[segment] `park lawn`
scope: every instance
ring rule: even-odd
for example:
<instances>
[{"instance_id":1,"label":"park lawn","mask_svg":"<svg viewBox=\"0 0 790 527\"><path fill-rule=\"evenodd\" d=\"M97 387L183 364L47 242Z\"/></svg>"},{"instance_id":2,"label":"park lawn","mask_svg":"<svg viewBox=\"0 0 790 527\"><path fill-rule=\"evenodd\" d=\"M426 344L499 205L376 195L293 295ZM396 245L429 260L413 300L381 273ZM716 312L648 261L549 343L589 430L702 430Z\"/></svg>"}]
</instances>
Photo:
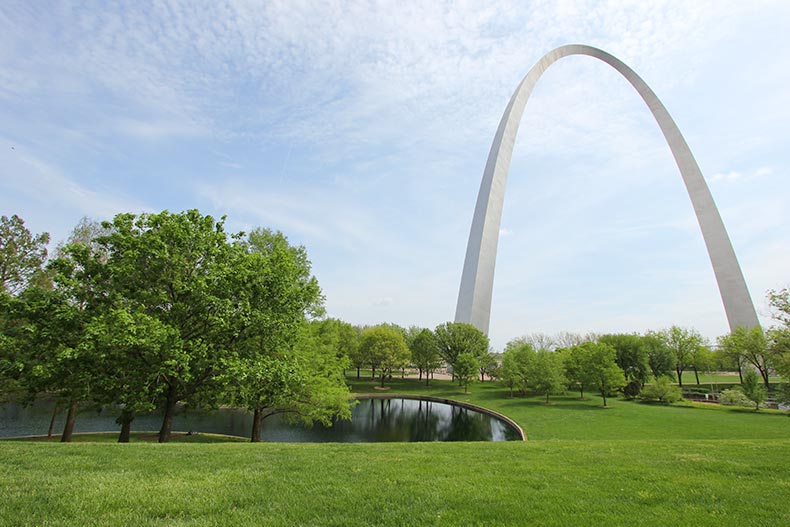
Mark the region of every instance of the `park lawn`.
<instances>
[{"instance_id":1,"label":"park lawn","mask_svg":"<svg viewBox=\"0 0 790 527\"><path fill-rule=\"evenodd\" d=\"M530 441L565 439L602 440L633 439L637 440L714 439L790 439L790 419L787 412L726 407L701 403L665 406L613 398L607 398L608 408L602 408L602 398L596 393L585 393L586 400L579 400L579 392L570 392L565 395L550 397L550 405L545 405L545 396L510 397L507 389L497 382L477 382L469 386L469 393L465 394L464 389L449 381L432 380L429 388L415 379L393 378L384 384L390 389L383 392L377 389L378 383L370 379L347 377L354 393L375 393L429 395L467 402L488 408L508 416L520 425Z\"/></svg>"},{"instance_id":2,"label":"park lawn","mask_svg":"<svg viewBox=\"0 0 790 527\"><path fill-rule=\"evenodd\" d=\"M0 526L67 525L202 526L215 525L417 526L470 525L618 525L769 526L790 524L790 418L779 412L740 410L708 405L665 406L610 399L611 408L601 408L601 398L591 393L584 402L574 394L554 397L547 407L541 397L509 397L506 389L495 383L473 383L468 394L449 381L433 381L430 389L414 379L392 379L387 393L420 393L466 401L504 413L524 427L530 441L499 443L240 444L133 443L122 445L98 442L65 444L37 441L0 441ZM355 393L378 393L376 380L348 378Z\"/></svg>"},{"instance_id":3,"label":"park lawn","mask_svg":"<svg viewBox=\"0 0 790 527\"><path fill-rule=\"evenodd\" d=\"M790 465L790 440L687 441L639 440L509 442L501 443L240 444L65 444L0 442L0 525L126 525L145 526L274 525L357 526L532 525L617 525L770 526L790 524Z\"/></svg>"},{"instance_id":4,"label":"park lawn","mask_svg":"<svg viewBox=\"0 0 790 527\"><path fill-rule=\"evenodd\" d=\"M699 374L700 384L703 385L713 383L739 383L740 379L737 372L725 373L706 373L700 372ZM682 377L684 386L689 386L696 385L696 378L693 371L684 371ZM782 382L781 377L769 376L769 382L776 383Z\"/></svg>"}]
</instances>

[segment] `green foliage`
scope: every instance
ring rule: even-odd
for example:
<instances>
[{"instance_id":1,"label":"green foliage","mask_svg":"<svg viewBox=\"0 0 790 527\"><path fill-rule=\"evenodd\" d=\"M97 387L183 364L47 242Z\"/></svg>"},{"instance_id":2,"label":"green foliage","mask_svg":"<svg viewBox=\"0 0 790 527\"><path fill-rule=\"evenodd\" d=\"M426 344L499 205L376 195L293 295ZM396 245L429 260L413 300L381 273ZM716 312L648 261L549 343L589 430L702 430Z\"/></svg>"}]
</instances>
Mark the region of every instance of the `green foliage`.
<instances>
[{"instance_id":1,"label":"green foliage","mask_svg":"<svg viewBox=\"0 0 790 527\"><path fill-rule=\"evenodd\" d=\"M502 357L501 365L497 372L497 378L509 388L511 397L515 388L522 394L526 394L528 387L529 364L536 353L534 349L530 344L524 343L515 343L512 341L507 345Z\"/></svg>"},{"instance_id":2,"label":"green foliage","mask_svg":"<svg viewBox=\"0 0 790 527\"><path fill-rule=\"evenodd\" d=\"M755 406L755 411L758 411L761 403L764 402L767 396L767 391L765 386L760 382L761 380L756 372L751 369L749 369L744 372L741 388L744 394Z\"/></svg>"},{"instance_id":3,"label":"green foliage","mask_svg":"<svg viewBox=\"0 0 790 527\"><path fill-rule=\"evenodd\" d=\"M16 295L23 290L35 273L40 271L47 256L46 246L50 240L49 233L43 233L34 236L24 225L24 220L15 214L10 217L3 215L0 219L0 291L6 291Z\"/></svg>"},{"instance_id":4,"label":"green foliage","mask_svg":"<svg viewBox=\"0 0 790 527\"><path fill-rule=\"evenodd\" d=\"M536 352L527 363L527 384L530 390L537 394L546 395L546 404L549 404L549 395L563 393L567 384L567 380L564 375L562 360L561 356L554 352L543 349Z\"/></svg>"},{"instance_id":5,"label":"green foliage","mask_svg":"<svg viewBox=\"0 0 790 527\"><path fill-rule=\"evenodd\" d=\"M383 388L386 377L392 370L406 366L410 359L410 353L404 339L403 333L389 325L381 325L365 328L360 335L360 352L366 357L374 372L379 368L381 384Z\"/></svg>"},{"instance_id":6,"label":"green foliage","mask_svg":"<svg viewBox=\"0 0 790 527\"><path fill-rule=\"evenodd\" d=\"M737 357L738 364L751 364L759 373L767 388L769 381L769 372L772 365L772 354L768 339L759 325L751 328L737 327L728 335L719 338L720 347L730 356Z\"/></svg>"},{"instance_id":7,"label":"green foliage","mask_svg":"<svg viewBox=\"0 0 790 527\"><path fill-rule=\"evenodd\" d=\"M478 358L472 352L463 352L457 356L454 364L453 373L460 384L464 387L464 391L467 392L468 384L476 378L480 365Z\"/></svg>"},{"instance_id":8,"label":"green foliage","mask_svg":"<svg viewBox=\"0 0 790 527\"><path fill-rule=\"evenodd\" d=\"M96 370L92 380L94 391L91 396L100 404L112 404L120 406L131 415L155 410L162 395L162 386L158 381L160 377L172 374L172 365L179 363L181 350L178 345L178 335L174 330L157 319L139 311L115 308L92 319L87 325L78 349L81 360L90 360L91 367Z\"/></svg>"},{"instance_id":9,"label":"green foliage","mask_svg":"<svg viewBox=\"0 0 790 527\"><path fill-rule=\"evenodd\" d=\"M790 288L785 288L778 290L768 290L768 298L769 304L773 318L781 323L786 327L790 328Z\"/></svg>"},{"instance_id":10,"label":"green foliage","mask_svg":"<svg viewBox=\"0 0 790 527\"><path fill-rule=\"evenodd\" d=\"M584 357L587 352L588 348L579 345L575 345L568 348L563 348L558 351L562 359L565 372L565 376L568 382L573 385L578 386L580 393L579 399L584 399L584 392L585 384L587 380L583 368Z\"/></svg>"},{"instance_id":11,"label":"green foliage","mask_svg":"<svg viewBox=\"0 0 790 527\"><path fill-rule=\"evenodd\" d=\"M462 323L446 322L436 327L434 332L436 337L440 355L447 364L455 370L455 362L457 357L463 353L470 353L476 357L478 361L488 353L489 349L489 341L487 336L478 329L470 324Z\"/></svg>"},{"instance_id":12,"label":"green foliage","mask_svg":"<svg viewBox=\"0 0 790 527\"><path fill-rule=\"evenodd\" d=\"M604 343L587 342L573 348L577 347L579 374L585 385L592 387L599 391L603 399L603 407L607 406L606 397L614 393L626 384L626 380L622 370L616 363L617 352L614 348Z\"/></svg>"},{"instance_id":13,"label":"green foliage","mask_svg":"<svg viewBox=\"0 0 790 527\"><path fill-rule=\"evenodd\" d=\"M741 389L733 388L722 391L719 398L720 404L727 406L742 406L747 407L752 405L752 401L747 397Z\"/></svg>"},{"instance_id":14,"label":"green foliage","mask_svg":"<svg viewBox=\"0 0 790 527\"><path fill-rule=\"evenodd\" d=\"M674 354L660 334L652 332L649 332L641 338L646 350L648 363L652 376L657 379L663 376L672 375L675 373L676 360Z\"/></svg>"},{"instance_id":15,"label":"green foliage","mask_svg":"<svg viewBox=\"0 0 790 527\"><path fill-rule=\"evenodd\" d=\"M693 364L694 359L694 355L697 351L705 343L702 337L696 330L673 326L659 333L661 337L674 356L676 373L677 373L678 382L682 384L682 378L683 372Z\"/></svg>"},{"instance_id":16,"label":"green foliage","mask_svg":"<svg viewBox=\"0 0 790 527\"><path fill-rule=\"evenodd\" d=\"M674 385L672 379L667 376L663 376L658 378L651 384L645 386L641 391L640 395L643 400L648 401L656 401L664 403L672 403L680 401L682 397L680 388Z\"/></svg>"},{"instance_id":17,"label":"green foliage","mask_svg":"<svg viewBox=\"0 0 790 527\"><path fill-rule=\"evenodd\" d=\"M439 354L438 344L435 336L431 330L427 329L421 329L411 340L409 347L411 352L411 363L426 375L426 384L429 384L430 373L440 366L441 362L441 357Z\"/></svg>"},{"instance_id":18,"label":"green foliage","mask_svg":"<svg viewBox=\"0 0 790 527\"><path fill-rule=\"evenodd\" d=\"M599 343L607 344L615 349L617 353L616 360L617 365L622 369L627 381L636 381L641 385L646 382L650 373L650 367L648 357L648 350L643 338L635 334L613 334L611 335L603 335L598 340Z\"/></svg>"}]
</instances>

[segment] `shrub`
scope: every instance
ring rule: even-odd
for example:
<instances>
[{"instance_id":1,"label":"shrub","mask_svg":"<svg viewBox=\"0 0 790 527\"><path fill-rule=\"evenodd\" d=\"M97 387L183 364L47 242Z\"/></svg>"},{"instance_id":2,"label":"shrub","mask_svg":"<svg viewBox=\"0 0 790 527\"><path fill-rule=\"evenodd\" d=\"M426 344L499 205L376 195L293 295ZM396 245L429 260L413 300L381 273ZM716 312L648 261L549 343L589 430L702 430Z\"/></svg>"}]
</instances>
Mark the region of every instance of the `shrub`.
<instances>
[{"instance_id":1,"label":"shrub","mask_svg":"<svg viewBox=\"0 0 790 527\"><path fill-rule=\"evenodd\" d=\"M627 399L633 399L639 395L642 388L641 383L637 380L631 380L623 389L623 393Z\"/></svg>"},{"instance_id":2,"label":"shrub","mask_svg":"<svg viewBox=\"0 0 790 527\"><path fill-rule=\"evenodd\" d=\"M641 398L646 401L656 401L664 403L673 403L678 401L682 398L680 389L672 383L672 379L668 377L660 377L651 384L644 387L641 392Z\"/></svg>"},{"instance_id":3,"label":"shrub","mask_svg":"<svg viewBox=\"0 0 790 527\"><path fill-rule=\"evenodd\" d=\"M734 388L732 389L724 390L720 396L720 402L722 405L733 406L741 406L748 407L752 406L752 402L740 389Z\"/></svg>"}]
</instances>

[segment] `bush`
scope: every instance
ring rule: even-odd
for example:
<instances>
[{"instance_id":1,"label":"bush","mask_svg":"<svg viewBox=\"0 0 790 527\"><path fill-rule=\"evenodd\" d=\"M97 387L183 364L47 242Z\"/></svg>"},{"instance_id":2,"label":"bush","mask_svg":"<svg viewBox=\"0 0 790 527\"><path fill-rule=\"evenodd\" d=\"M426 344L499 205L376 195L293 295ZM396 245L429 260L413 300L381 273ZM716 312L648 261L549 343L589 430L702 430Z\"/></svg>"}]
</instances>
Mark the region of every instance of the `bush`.
<instances>
[{"instance_id":1,"label":"bush","mask_svg":"<svg viewBox=\"0 0 790 527\"><path fill-rule=\"evenodd\" d=\"M641 383L636 380L631 380L623 389L623 393L627 399L633 399L639 395L642 388Z\"/></svg>"},{"instance_id":2,"label":"bush","mask_svg":"<svg viewBox=\"0 0 790 527\"><path fill-rule=\"evenodd\" d=\"M673 384L672 380L668 377L661 377L651 384L644 387L641 392L641 398L646 401L656 401L664 403L673 403L678 401L682 398L680 389Z\"/></svg>"},{"instance_id":3,"label":"bush","mask_svg":"<svg viewBox=\"0 0 790 527\"><path fill-rule=\"evenodd\" d=\"M731 389L725 390L720 394L720 402L722 405L733 406L739 406L750 407L753 403L740 389L735 388Z\"/></svg>"}]
</instances>

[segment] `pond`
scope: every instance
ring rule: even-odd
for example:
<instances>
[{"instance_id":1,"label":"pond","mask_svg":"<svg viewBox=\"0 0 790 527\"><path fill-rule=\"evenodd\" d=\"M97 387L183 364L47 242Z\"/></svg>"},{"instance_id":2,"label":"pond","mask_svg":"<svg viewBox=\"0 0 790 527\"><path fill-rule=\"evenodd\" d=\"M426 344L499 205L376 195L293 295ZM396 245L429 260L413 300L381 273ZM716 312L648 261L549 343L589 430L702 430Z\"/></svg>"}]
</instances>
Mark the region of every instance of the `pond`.
<instances>
[{"instance_id":1,"label":"pond","mask_svg":"<svg viewBox=\"0 0 790 527\"><path fill-rule=\"evenodd\" d=\"M363 399L353 408L351 421L338 421L330 428L317 424L310 428L288 423L282 415L275 415L263 420L263 440L275 442L403 442L426 441L504 441L521 439L519 432L508 423L491 415L455 405L438 402L397 398ZM173 430L223 434L249 437L252 420L251 415L239 409L221 409L213 412L182 412L175 418ZM46 434L52 416L53 402L42 401L28 407L12 404L0 406L0 437L14 437ZM82 410L76 419L75 433L85 432L113 431L120 429L115 420L118 413L106 410ZM131 430L158 430L161 424L161 415L151 414L136 417ZM56 418L53 434L62 432L65 411Z\"/></svg>"}]
</instances>

